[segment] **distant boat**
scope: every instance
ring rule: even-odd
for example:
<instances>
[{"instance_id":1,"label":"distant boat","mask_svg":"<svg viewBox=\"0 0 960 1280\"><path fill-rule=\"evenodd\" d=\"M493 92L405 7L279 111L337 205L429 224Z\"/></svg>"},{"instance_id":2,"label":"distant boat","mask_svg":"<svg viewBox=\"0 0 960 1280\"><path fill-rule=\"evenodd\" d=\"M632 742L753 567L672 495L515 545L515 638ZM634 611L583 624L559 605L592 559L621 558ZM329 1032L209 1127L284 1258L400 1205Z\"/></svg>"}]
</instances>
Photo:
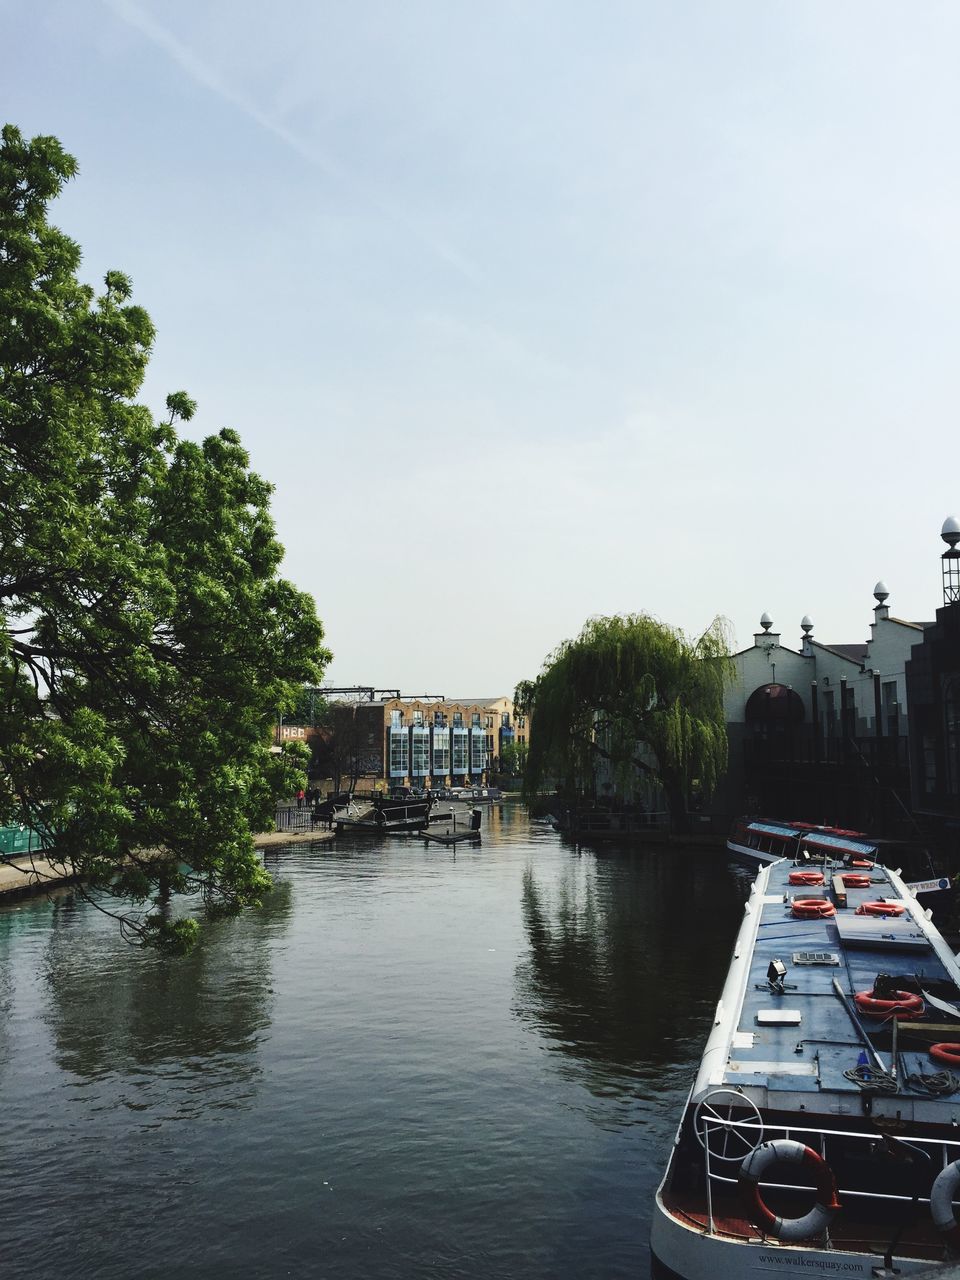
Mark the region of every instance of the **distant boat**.
<instances>
[{"instance_id":1,"label":"distant boat","mask_svg":"<svg viewBox=\"0 0 960 1280\"><path fill-rule=\"evenodd\" d=\"M797 821L792 822L743 818L735 822L727 840L727 850L741 860L762 866L786 858L795 860L831 858L845 863L852 869L869 869L876 860L900 867L908 874L918 876L927 872L927 879L906 882L915 894L942 894L953 888L949 877L934 873L929 853L924 847L873 837L858 831Z\"/></svg>"}]
</instances>

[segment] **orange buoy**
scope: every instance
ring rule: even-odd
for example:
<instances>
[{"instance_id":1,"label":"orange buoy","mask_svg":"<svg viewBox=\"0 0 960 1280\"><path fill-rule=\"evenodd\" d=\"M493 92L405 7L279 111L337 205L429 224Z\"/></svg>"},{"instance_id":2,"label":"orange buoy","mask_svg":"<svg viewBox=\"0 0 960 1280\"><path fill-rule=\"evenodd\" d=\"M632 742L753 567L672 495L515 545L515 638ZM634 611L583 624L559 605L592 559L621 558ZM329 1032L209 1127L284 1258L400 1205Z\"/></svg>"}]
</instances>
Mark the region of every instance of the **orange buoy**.
<instances>
[{"instance_id":1,"label":"orange buoy","mask_svg":"<svg viewBox=\"0 0 960 1280\"><path fill-rule=\"evenodd\" d=\"M788 881L790 885L813 887L824 884L824 875L821 871L811 870L797 870L789 873Z\"/></svg>"},{"instance_id":2,"label":"orange buoy","mask_svg":"<svg viewBox=\"0 0 960 1280\"><path fill-rule=\"evenodd\" d=\"M835 915L836 909L834 905L825 898L795 898L792 903L792 912L795 918L817 919L829 917Z\"/></svg>"},{"instance_id":3,"label":"orange buoy","mask_svg":"<svg viewBox=\"0 0 960 1280\"><path fill-rule=\"evenodd\" d=\"M929 1053L934 1059L952 1066L960 1066L960 1043L952 1042L939 1042L930 1046Z\"/></svg>"},{"instance_id":4,"label":"orange buoy","mask_svg":"<svg viewBox=\"0 0 960 1280\"><path fill-rule=\"evenodd\" d=\"M869 888L871 884L870 876L862 873L843 873L841 877L843 885L848 888Z\"/></svg>"},{"instance_id":5,"label":"orange buoy","mask_svg":"<svg viewBox=\"0 0 960 1280\"><path fill-rule=\"evenodd\" d=\"M926 1007L922 998L917 994L898 990L892 993L893 999L882 999L875 996L872 991L858 992L855 996L855 1003L860 1011L871 1016L900 1018L919 1015L923 1013Z\"/></svg>"},{"instance_id":6,"label":"orange buoy","mask_svg":"<svg viewBox=\"0 0 960 1280\"><path fill-rule=\"evenodd\" d=\"M898 917L904 915L905 907L902 903L896 902L872 901L861 903L857 908L855 914L874 916L893 916Z\"/></svg>"}]
</instances>

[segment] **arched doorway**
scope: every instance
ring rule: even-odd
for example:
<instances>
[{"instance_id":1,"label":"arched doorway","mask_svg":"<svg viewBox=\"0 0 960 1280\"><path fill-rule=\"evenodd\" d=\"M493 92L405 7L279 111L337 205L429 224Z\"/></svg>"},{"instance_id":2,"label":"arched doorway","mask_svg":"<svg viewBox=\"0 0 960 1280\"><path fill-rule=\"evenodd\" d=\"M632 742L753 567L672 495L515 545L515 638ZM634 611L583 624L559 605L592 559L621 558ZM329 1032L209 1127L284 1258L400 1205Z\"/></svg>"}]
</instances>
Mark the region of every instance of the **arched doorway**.
<instances>
[{"instance_id":1,"label":"arched doorway","mask_svg":"<svg viewBox=\"0 0 960 1280\"><path fill-rule=\"evenodd\" d=\"M772 683L757 687L746 702L745 718L750 736L767 744L775 751L780 750L791 755L796 731L806 718L803 701L793 689L783 684Z\"/></svg>"}]
</instances>

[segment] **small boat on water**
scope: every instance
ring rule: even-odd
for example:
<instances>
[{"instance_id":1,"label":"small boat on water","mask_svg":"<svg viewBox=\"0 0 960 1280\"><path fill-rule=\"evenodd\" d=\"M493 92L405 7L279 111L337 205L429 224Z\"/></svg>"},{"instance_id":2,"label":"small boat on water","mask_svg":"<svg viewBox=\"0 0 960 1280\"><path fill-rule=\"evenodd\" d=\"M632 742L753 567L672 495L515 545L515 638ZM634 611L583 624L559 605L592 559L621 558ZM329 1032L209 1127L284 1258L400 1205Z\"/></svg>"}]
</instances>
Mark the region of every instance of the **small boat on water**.
<instances>
[{"instance_id":1,"label":"small boat on water","mask_svg":"<svg viewBox=\"0 0 960 1280\"><path fill-rule=\"evenodd\" d=\"M341 813L334 814L332 821L338 831L343 829L362 833L379 834L395 832L419 831L429 826L434 800L432 796L423 798L378 796L374 799L373 806L366 816L353 818Z\"/></svg>"},{"instance_id":2,"label":"small boat on water","mask_svg":"<svg viewBox=\"0 0 960 1280\"><path fill-rule=\"evenodd\" d=\"M792 858L802 855L805 848L812 852L825 851L833 855L872 862L877 858L878 843L862 832L800 822L785 822L774 820L755 820L743 818L735 822L727 840L727 851L747 861L761 864L773 862L785 857Z\"/></svg>"},{"instance_id":3,"label":"small boat on water","mask_svg":"<svg viewBox=\"0 0 960 1280\"><path fill-rule=\"evenodd\" d=\"M889 1277L960 1275L960 1073L960 965L927 913L896 871L822 843L800 843L797 857L764 865L751 889L725 984L656 1199L651 1236L654 1276L682 1280L749 1280L781 1275Z\"/></svg>"}]
</instances>

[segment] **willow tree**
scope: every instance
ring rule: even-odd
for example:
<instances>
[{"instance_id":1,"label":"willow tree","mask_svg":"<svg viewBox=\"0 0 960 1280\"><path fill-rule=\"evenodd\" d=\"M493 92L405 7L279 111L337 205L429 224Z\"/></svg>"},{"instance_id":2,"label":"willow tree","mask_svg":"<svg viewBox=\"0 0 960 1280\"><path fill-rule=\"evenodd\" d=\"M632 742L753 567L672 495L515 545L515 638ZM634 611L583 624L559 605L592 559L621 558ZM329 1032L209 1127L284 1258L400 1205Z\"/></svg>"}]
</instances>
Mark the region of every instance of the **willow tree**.
<instances>
[{"instance_id":1,"label":"willow tree","mask_svg":"<svg viewBox=\"0 0 960 1280\"><path fill-rule=\"evenodd\" d=\"M80 248L48 221L48 207L77 167L55 138L27 139L7 125L0 140L0 698L0 825L24 824L45 833L51 857L72 864L85 891L143 939L178 946L188 944L197 927L168 910L172 893L197 890L212 910L233 911L257 899L270 883L255 853L251 833L272 823L276 797L290 794L304 775L296 750L277 754L270 749L277 712L291 708L303 684L318 681L327 655L313 601L278 575L283 554L269 512L270 486L251 471L237 433L226 429L200 442L180 438L175 424L192 416L196 406L184 392L171 394L162 421L136 402L154 338L150 318L131 298L131 282L119 272L108 272L101 294L78 279Z\"/></svg>"},{"instance_id":2,"label":"willow tree","mask_svg":"<svg viewBox=\"0 0 960 1280\"><path fill-rule=\"evenodd\" d=\"M731 670L726 623L719 617L697 640L645 614L591 618L575 640L566 641L547 659L537 680L520 683L514 695L518 710L531 715L529 750L524 778L524 793L531 798L551 779L577 794L591 793L601 761L621 784L641 774L661 786L675 830L686 827L688 798L693 782L709 795L727 766L727 738L723 702L723 688Z\"/></svg>"}]
</instances>

